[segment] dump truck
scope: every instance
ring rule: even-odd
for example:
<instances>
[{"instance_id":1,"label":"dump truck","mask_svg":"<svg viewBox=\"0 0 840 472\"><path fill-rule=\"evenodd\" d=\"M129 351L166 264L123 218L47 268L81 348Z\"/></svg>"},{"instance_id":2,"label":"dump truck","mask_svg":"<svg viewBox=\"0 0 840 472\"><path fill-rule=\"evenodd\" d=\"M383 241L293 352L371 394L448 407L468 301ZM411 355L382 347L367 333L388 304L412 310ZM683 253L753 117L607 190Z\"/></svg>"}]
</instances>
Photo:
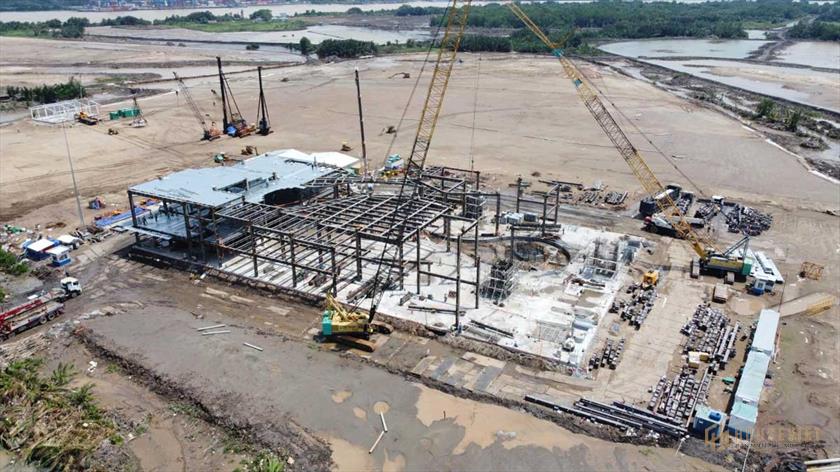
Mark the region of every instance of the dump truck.
<instances>
[{"instance_id":1,"label":"dump truck","mask_svg":"<svg viewBox=\"0 0 840 472\"><path fill-rule=\"evenodd\" d=\"M64 310L64 300L80 295L82 290L78 279L71 277L65 277L60 282L60 287L40 294L22 303L0 313L0 340L5 340L36 325L45 323L62 314Z\"/></svg>"}]
</instances>

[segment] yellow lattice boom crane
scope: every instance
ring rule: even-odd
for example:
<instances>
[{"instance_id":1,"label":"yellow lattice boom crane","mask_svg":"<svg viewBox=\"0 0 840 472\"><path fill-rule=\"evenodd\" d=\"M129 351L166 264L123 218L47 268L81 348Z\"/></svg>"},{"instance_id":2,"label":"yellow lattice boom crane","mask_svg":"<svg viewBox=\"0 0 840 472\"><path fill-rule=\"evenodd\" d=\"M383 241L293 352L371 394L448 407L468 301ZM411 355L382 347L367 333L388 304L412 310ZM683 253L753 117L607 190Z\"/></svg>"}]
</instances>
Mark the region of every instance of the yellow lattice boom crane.
<instances>
[{"instance_id":1,"label":"yellow lattice boom crane","mask_svg":"<svg viewBox=\"0 0 840 472\"><path fill-rule=\"evenodd\" d=\"M594 89L574 63L564 53L563 44L554 43L525 13L516 3L508 3L508 7L552 52L559 60L566 74L572 81L581 100L616 148L646 192L656 203L661 213L679 237L688 240L699 257L700 267L710 270L735 273L743 276L750 275L751 263L747 257L748 238L743 239L723 252L716 250L711 240L693 230L689 222L636 148L629 139L605 106Z\"/></svg>"},{"instance_id":2,"label":"yellow lattice boom crane","mask_svg":"<svg viewBox=\"0 0 840 472\"><path fill-rule=\"evenodd\" d=\"M437 51L434 69L424 102L418 127L397 197L397 206L389 218L389 227L400 228L400 233L407 227L410 216L405 210L412 200L419 198L418 191L419 183L437 123L460 43L465 30L472 0L451 0L445 19L445 29ZM327 296L325 310L322 315L321 335L372 353L376 344L367 340L368 336L377 332L389 333L391 329L387 324L373 321L386 288L395 277L393 266L385 262L397 254L396 244L385 242L368 296L372 300L367 315L356 309L346 309L333 296Z\"/></svg>"}]
</instances>

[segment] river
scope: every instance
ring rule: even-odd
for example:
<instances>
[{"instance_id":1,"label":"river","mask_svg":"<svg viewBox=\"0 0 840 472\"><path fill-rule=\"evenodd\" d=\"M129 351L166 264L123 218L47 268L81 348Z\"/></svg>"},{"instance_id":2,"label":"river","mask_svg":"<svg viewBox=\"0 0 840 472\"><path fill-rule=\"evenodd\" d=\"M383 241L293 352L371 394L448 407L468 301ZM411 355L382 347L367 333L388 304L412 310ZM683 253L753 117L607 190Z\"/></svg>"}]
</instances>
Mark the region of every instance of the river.
<instances>
[{"instance_id":1,"label":"river","mask_svg":"<svg viewBox=\"0 0 840 472\"><path fill-rule=\"evenodd\" d=\"M758 93L840 112L840 55L840 44L820 41L800 41L784 48L769 63L751 63L742 61L771 41L754 40L664 39L666 40L651 40L625 41L601 45L602 50L615 54L638 59L666 68ZM834 72L811 69L807 67L838 70Z\"/></svg>"},{"instance_id":2,"label":"river","mask_svg":"<svg viewBox=\"0 0 840 472\"><path fill-rule=\"evenodd\" d=\"M411 1L398 3L336 4L316 4L298 3L292 4L251 6L239 8L207 8L115 11L77 11L69 10L0 12L0 21L46 21L52 19L58 19L63 21L71 17L86 17L92 22L98 22L105 19L129 15L148 20L163 19L169 16L176 15L184 16L194 12L211 10L216 15L243 13L247 15L259 9L269 9L276 15L286 14L290 16L310 10L321 12L344 12L350 8L356 7L365 11L384 10L393 10L404 4L414 6L433 7L431 6L444 7L449 3L445 1ZM473 6L481 6L497 2L479 0L471 2ZM560 0L566 3L588 3L594 0ZM707 0L677 0L678 3L702 3ZM662 0L642 0L646 2L660 1ZM533 3L527 0L520 3Z\"/></svg>"},{"instance_id":3,"label":"river","mask_svg":"<svg viewBox=\"0 0 840 472\"><path fill-rule=\"evenodd\" d=\"M314 44L318 44L326 39L353 39L363 41L372 41L378 44L384 44L388 42L397 42L404 43L407 39L421 40L428 39L432 36L428 29L406 30L389 30L364 27L324 24L307 27L303 30L291 31L211 33L179 28L153 29L148 28L140 29L105 27L90 27L86 29L86 34L114 37L144 38L149 40L182 41L208 41L234 43L252 42L261 44L276 43L297 43L304 35Z\"/></svg>"},{"instance_id":4,"label":"river","mask_svg":"<svg viewBox=\"0 0 840 472\"><path fill-rule=\"evenodd\" d=\"M129 15L148 20L162 19L174 15L185 16L193 12L206 11L212 11L214 15L235 14L242 13L247 16L257 10L268 9L276 16L284 14L290 16L312 10L320 12L331 12L342 13L353 7L359 8L365 11L390 10L398 8L401 3L334 4L316 4L297 3L293 4L253 6L238 8L208 8L186 9L137 10L125 11L81 11L65 10L22 12L0 12L1 21L45 21L56 18L63 21L70 17L86 17L92 22L97 22L106 19ZM448 2L438 1L413 1L404 3L412 6L433 7L445 7ZM485 5L494 2L484 1L473 1L472 5Z\"/></svg>"}]
</instances>

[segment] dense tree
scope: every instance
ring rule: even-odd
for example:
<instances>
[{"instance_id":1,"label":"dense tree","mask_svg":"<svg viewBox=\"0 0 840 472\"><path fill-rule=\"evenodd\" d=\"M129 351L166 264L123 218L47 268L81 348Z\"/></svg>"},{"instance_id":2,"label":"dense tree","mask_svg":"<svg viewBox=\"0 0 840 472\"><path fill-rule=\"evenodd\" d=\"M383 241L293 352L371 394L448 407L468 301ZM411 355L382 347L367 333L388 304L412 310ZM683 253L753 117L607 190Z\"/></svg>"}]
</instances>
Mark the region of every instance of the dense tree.
<instances>
[{"instance_id":1,"label":"dense tree","mask_svg":"<svg viewBox=\"0 0 840 472\"><path fill-rule=\"evenodd\" d=\"M788 32L788 36L792 38L807 39L815 39L829 41L840 41L840 23L815 20L811 22L800 22L793 26Z\"/></svg>"},{"instance_id":2,"label":"dense tree","mask_svg":"<svg viewBox=\"0 0 840 472\"><path fill-rule=\"evenodd\" d=\"M311 41L305 36L300 39L299 43L299 47L300 51L303 56L308 57L312 53L313 49Z\"/></svg>"},{"instance_id":3,"label":"dense tree","mask_svg":"<svg viewBox=\"0 0 840 472\"><path fill-rule=\"evenodd\" d=\"M273 19L273 15L270 9L259 9L251 14L250 17L251 20L270 21Z\"/></svg>"},{"instance_id":4,"label":"dense tree","mask_svg":"<svg viewBox=\"0 0 840 472\"><path fill-rule=\"evenodd\" d=\"M152 23L150 21L132 16L119 16L112 19L103 19L100 23L100 25L105 26L131 26L148 25Z\"/></svg>"},{"instance_id":5,"label":"dense tree","mask_svg":"<svg viewBox=\"0 0 840 472\"><path fill-rule=\"evenodd\" d=\"M368 41L361 41L349 39L345 40L340 40L328 39L319 44L316 51L319 58L335 57L344 58L354 58L365 55L374 54L378 51L375 43Z\"/></svg>"},{"instance_id":6,"label":"dense tree","mask_svg":"<svg viewBox=\"0 0 840 472\"><path fill-rule=\"evenodd\" d=\"M29 103L53 103L59 101L79 98L86 96L87 92L80 82L71 77L68 82L60 84L48 85L43 85L36 87L20 87L10 86L6 87L6 92L13 100L22 101Z\"/></svg>"}]
</instances>

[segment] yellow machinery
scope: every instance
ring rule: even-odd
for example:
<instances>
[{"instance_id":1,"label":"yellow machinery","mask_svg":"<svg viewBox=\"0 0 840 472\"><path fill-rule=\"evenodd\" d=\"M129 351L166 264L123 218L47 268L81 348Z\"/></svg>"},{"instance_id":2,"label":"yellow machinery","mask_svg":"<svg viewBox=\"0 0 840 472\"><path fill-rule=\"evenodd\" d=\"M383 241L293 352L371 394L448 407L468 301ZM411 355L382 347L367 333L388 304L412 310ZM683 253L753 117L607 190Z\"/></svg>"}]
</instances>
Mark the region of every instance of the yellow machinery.
<instances>
[{"instance_id":1,"label":"yellow machinery","mask_svg":"<svg viewBox=\"0 0 840 472\"><path fill-rule=\"evenodd\" d=\"M174 76L180 91L183 95L192 112L201 125L203 130L203 135L202 140L212 141L221 137L221 130L219 130L214 122L208 127L203 115L194 99L193 98L188 88L181 78L173 71Z\"/></svg>"},{"instance_id":2,"label":"yellow machinery","mask_svg":"<svg viewBox=\"0 0 840 472\"><path fill-rule=\"evenodd\" d=\"M331 294L326 296L326 308L322 315L322 326L321 335L368 352L374 352L376 345L369 340L370 335L377 333L390 334L392 327L385 323L373 321L369 314L345 309Z\"/></svg>"},{"instance_id":3,"label":"yellow machinery","mask_svg":"<svg viewBox=\"0 0 840 472\"><path fill-rule=\"evenodd\" d=\"M471 0L452 0L447 10L445 30L439 46L434 69L427 93L416 135L408 161L404 168L398 198L399 202L418 198L416 185L408 185L410 180L417 179L421 177L453 67L456 61L456 56L467 22ZM390 326L373 321L385 289L393 279L390 265L384 263L388 254L396 252L395 245L385 242L377 270L367 295L371 298L371 306L368 315L355 309L347 310L331 295L327 295L325 311L322 316L322 335L340 342L371 352L375 349L375 344L367 340L371 334L378 332L390 332ZM397 221L398 208L393 213L389 222L391 226L405 228L407 217Z\"/></svg>"},{"instance_id":4,"label":"yellow machinery","mask_svg":"<svg viewBox=\"0 0 840 472\"><path fill-rule=\"evenodd\" d=\"M645 289L658 285L659 275L659 270L651 270L644 273L642 280L642 288Z\"/></svg>"},{"instance_id":5,"label":"yellow machinery","mask_svg":"<svg viewBox=\"0 0 840 472\"><path fill-rule=\"evenodd\" d=\"M608 136L648 195L654 199L662 214L672 226L678 236L688 240L699 257L700 266L706 269L723 272L731 272L745 276L750 274L752 262L747 259L747 243L743 240L722 253L716 250L710 240L694 231L679 208L639 153L604 105L597 94L571 60L566 57L561 44L555 44L522 10L517 4L509 2L508 7L552 52L560 61L566 74L572 81L575 86L579 96L596 121ZM744 249L740 255L735 250L739 248ZM662 194L662 198L653 198Z\"/></svg>"}]
</instances>

